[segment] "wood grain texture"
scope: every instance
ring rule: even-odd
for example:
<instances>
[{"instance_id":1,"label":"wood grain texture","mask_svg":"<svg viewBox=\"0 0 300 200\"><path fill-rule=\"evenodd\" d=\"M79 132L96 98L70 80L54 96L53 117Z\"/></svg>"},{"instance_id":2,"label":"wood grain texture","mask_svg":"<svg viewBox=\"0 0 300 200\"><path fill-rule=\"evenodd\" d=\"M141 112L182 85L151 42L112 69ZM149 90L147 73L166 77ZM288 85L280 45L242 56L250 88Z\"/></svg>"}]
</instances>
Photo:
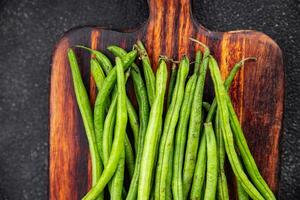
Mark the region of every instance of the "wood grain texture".
<instances>
[{"instance_id":1,"label":"wood grain texture","mask_svg":"<svg viewBox=\"0 0 300 200\"><path fill-rule=\"evenodd\" d=\"M149 0L150 17L146 23L134 30L109 30L98 27L85 27L71 30L59 41L53 54L51 76L50 107L50 143L49 196L50 200L80 199L86 192L90 186L90 165L87 142L80 115L76 102L66 54L67 49L75 45L79 44L98 49L111 56L105 48L111 44L121 45L129 50L138 38L144 42L155 70L157 66L159 55L164 55L178 59L187 54L193 61L195 51L201 48L198 44L193 43L188 40L189 37L196 38L209 46L212 53L219 62L223 78L227 75L234 63L248 56L254 56L258 58L257 62L248 62L244 68L238 74L230 91L232 100L243 127L251 151L263 176L271 187L273 191L277 192L279 159L279 142L282 124L284 91L284 74L281 50L274 41L264 34L250 30L227 32L212 32L199 25L193 18L191 12L191 5L189 0ZM75 49L86 85L90 94L92 105L95 98L96 89L89 72L89 53L83 50ZM211 100L213 93L213 88L209 79L204 97ZM232 186L234 181L230 181Z\"/></svg>"}]
</instances>

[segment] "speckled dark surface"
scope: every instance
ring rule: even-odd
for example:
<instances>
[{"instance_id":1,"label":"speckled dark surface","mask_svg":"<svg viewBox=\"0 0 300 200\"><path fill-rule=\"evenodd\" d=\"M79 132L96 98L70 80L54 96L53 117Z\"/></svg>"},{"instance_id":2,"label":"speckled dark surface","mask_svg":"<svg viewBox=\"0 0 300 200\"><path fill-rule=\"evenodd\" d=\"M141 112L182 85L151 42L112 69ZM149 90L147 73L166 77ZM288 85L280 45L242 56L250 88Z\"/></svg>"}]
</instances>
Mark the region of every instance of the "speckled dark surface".
<instances>
[{"instance_id":1,"label":"speckled dark surface","mask_svg":"<svg viewBox=\"0 0 300 200\"><path fill-rule=\"evenodd\" d=\"M140 0L30 0L1 0L0 5L0 156L0 199L18 200L23 199L47 199L48 169L48 105L50 60L53 46L63 33L73 27L87 25L99 25L119 29L136 27L147 19L148 13L146 1ZM281 164L280 199L300 199L300 61L300 0L246 0L242 1L234 0L199 0L193 4L194 15L207 29L223 31L241 29L253 29L264 32L276 40L283 51L286 73L286 86L284 126L281 145Z\"/></svg>"}]
</instances>

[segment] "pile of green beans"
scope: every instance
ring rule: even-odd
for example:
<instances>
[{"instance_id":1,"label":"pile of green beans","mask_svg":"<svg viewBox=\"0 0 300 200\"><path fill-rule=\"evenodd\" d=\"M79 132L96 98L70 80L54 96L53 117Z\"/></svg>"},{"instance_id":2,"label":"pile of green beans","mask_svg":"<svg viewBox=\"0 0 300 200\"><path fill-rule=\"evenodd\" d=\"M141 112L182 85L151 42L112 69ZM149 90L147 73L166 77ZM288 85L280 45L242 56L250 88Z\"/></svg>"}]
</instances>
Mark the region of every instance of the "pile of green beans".
<instances>
[{"instance_id":1,"label":"pile of green beans","mask_svg":"<svg viewBox=\"0 0 300 200\"><path fill-rule=\"evenodd\" d=\"M255 57L243 58L233 66L226 79L222 80L217 62L206 45L190 37L191 41L199 44L204 51L195 51L195 61L190 63L189 58L183 55L178 62L165 56L161 56L155 73L146 47L139 39L129 52L115 44L107 47L109 54L80 45L68 50L68 55L75 95L84 126L89 147L92 169L92 187L82 199L87 200L101 200L105 199L122 200L145 200L149 199L162 200L189 200L227 200L234 198L228 194L234 194L238 199L275 200L275 196L261 175L250 151L240 123L231 101L228 90L240 68L248 61L256 61ZM93 107L83 81L75 53L78 47L91 53L90 66L90 71L97 89L96 99ZM233 171L236 183L234 191L230 193L226 174L225 163L228 158L228 165ZM205 95L206 81L210 73L215 93L215 98L210 104ZM127 86L127 79L131 84Z\"/></svg>"}]
</instances>

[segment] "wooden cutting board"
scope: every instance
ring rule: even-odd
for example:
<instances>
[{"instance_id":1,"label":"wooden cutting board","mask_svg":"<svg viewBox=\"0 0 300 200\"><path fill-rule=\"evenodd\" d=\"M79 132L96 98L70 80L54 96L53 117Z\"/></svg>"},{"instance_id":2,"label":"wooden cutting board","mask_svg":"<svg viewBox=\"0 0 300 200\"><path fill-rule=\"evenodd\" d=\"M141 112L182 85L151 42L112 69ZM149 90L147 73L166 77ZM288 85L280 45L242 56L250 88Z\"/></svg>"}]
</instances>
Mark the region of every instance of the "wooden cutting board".
<instances>
[{"instance_id":1,"label":"wooden cutting board","mask_svg":"<svg viewBox=\"0 0 300 200\"><path fill-rule=\"evenodd\" d=\"M156 71L158 58L160 54L179 59L183 54L188 55L193 61L196 50L201 47L189 41L189 37L196 38L209 46L213 55L219 62L223 78L227 75L234 63L248 56L254 56L258 58L257 62L248 62L240 72L235 80L230 92L235 108L239 116L251 150L262 174L272 189L276 194L278 185L279 153L279 142L282 125L284 90L284 71L281 51L277 44L265 34L259 32L248 30L225 32L212 32L206 29L195 21L191 13L190 0L148 0L150 15L148 21L140 27L132 30L111 30L99 27L83 27L71 30L65 34L57 44L52 59L50 98L50 133L49 137L50 145L49 170L49 200L74 200L81 199L90 187L91 178L90 173L91 167L87 142L81 118L75 98L70 70L67 58L67 49L75 45L79 44L103 51L109 55L106 49L106 45L115 44L130 49L137 39L142 39L147 49L155 71ZM75 49L86 85L90 93L92 103L96 97L95 85L89 74L89 64L90 54L83 50ZM213 94L213 88L210 80L208 80L205 98L211 99ZM232 179L229 187L233 187L235 183Z\"/></svg>"}]
</instances>

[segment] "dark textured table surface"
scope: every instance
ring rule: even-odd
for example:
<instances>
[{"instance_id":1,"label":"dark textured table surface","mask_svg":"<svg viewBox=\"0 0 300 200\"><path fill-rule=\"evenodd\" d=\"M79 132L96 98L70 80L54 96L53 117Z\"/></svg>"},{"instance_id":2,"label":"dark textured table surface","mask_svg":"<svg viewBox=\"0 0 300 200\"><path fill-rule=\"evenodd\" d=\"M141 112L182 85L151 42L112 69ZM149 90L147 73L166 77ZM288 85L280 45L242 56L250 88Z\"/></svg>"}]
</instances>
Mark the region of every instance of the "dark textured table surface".
<instances>
[{"instance_id":1,"label":"dark textured table surface","mask_svg":"<svg viewBox=\"0 0 300 200\"><path fill-rule=\"evenodd\" d=\"M73 27L88 25L99 25L116 29L133 28L147 20L148 10L146 1L141 0L22 0L0 0L0 154L0 199L18 200L23 199L47 199L48 183L48 112L49 78L51 54L56 41L61 37L63 33ZM234 0L198 0L193 3L193 12L196 19L209 29L223 31L242 29L254 29L270 35L279 45L283 51L286 78L284 126L281 141L281 163L279 195L281 199L300 199L300 61L300 0L246 0L242 1Z\"/></svg>"}]
</instances>

